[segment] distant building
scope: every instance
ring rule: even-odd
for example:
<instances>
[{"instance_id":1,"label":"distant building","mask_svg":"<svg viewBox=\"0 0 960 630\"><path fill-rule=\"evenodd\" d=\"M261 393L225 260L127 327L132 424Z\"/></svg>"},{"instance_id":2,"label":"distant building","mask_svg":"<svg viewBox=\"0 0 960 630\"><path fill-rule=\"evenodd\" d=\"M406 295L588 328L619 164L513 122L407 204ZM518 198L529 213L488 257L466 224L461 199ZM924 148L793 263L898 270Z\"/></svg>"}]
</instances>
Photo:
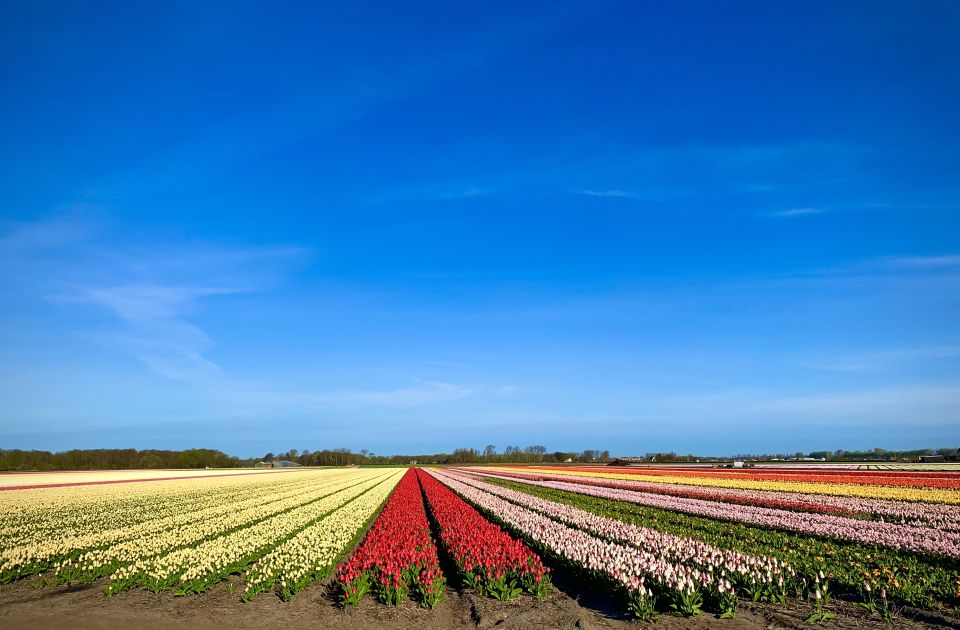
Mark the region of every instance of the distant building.
<instances>
[{"instance_id":1,"label":"distant building","mask_svg":"<svg viewBox=\"0 0 960 630\"><path fill-rule=\"evenodd\" d=\"M642 463L646 461L646 457L620 457L614 459L607 464L613 466L620 466L633 464ZM572 462L572 459L567 459L566 462ZM650 460L653 461L653 458Z\"/></svg>"},{"instance_id":2,"label":"distant building","mask_svg":"<svg viewBox=\"0 0 960 630\"><path fill-rule=\"evenodd\" d=\"M943 462L945 458L943 455L938 454L936 455L920 455L918 460L922 463L930 463Z\"/></svg>"},{"instance_id":3,"label":"distant building","mask_svg":"<svg viewBox=\"0 0 960 630\"><path fill-rule=\"evenodd\" d=\"M296 462L292 462L285 460L275 460L271 461L265 461L257 462L255 465L256 468L271 468L294 467L299 467L302 465Z\"/></svg>"}]
</instances>

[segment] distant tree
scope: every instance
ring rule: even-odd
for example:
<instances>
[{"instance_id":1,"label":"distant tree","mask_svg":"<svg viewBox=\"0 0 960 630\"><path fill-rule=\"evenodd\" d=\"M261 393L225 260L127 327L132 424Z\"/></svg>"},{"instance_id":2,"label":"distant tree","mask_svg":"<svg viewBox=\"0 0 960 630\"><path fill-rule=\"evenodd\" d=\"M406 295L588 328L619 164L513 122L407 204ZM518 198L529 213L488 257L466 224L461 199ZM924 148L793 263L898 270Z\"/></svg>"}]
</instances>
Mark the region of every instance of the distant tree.
<instances>
[{"instance_id":1,"label":"distant tree","mask_svg":"<svg viewBox=\"0 0 960 630\"><path fill-rule=\"evenodd\" d=\"M484 449L484 456L486 461L490 462L496 455L496 446L492 444L487 444Z\"/></svg>"},{"instance_id":2,"label":"distant tree","mask_svg":"<svg viewBox=\"0 0 960 630\"><path fill-rule=\"evenodd\" d=\"M138 468L149 469L163 468L163 461L161 457L156 454L148 454L140 457L138 464Z\"/></svg>"}]
</instances>

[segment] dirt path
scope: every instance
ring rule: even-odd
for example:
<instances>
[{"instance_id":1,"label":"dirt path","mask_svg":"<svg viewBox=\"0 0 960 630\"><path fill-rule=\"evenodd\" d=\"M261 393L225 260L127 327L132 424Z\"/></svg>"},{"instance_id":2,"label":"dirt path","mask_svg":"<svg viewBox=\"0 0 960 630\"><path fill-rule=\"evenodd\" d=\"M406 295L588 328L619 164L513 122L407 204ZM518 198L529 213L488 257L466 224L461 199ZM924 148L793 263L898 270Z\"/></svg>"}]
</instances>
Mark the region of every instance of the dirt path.
<instances>
[{"instance_id":1,"label":"dirt path","mask_svg":"<svg viewBox=\"0 0 960 630\"><path fill-rule=\"evenodd\" d=\"M0 628L42 630L68 628L72 630L129 628L164 629L194 628L257 629L276 627L292 630L300 628L340 628L380 630L442 630L450 628L520 628L617 629L648 627L623 617L603 594L587 592L578 600L558 588L542 603L525 596L510 602L501 602L448 588L445 600L433 611L425 611L409 601L398 607L382 606L368 596L358 608L343 610L336 606L328 585L313 585L288 603L266 594L247 604L238 600L244 581L237 576L201 596L175 597L169 593L156 594L136 590L108 598L103 595L104 582L86 586L35 588L27 581L0 586ZM798 602L784 607L743 603L734 620L719 620L709 614L686 620L661 614L655 628L694 630L714 627L729 630L758 630L764 628L891 628L847 605L837 605L838 619L816 627L803 622L811 607ZM933 615L922 622L899 618L896 628L956 628L957 621ZM574 585L560 585L569 592Z\"/></svg>"}]
</instances>

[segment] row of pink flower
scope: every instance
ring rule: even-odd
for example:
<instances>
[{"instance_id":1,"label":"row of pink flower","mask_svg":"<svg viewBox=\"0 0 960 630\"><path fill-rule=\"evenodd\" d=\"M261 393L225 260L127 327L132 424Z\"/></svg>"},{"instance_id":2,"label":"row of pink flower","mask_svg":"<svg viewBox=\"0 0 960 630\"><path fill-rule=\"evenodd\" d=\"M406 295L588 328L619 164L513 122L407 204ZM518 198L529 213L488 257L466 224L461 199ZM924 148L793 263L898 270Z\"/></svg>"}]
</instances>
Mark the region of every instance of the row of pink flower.
<instances>
[{"instance_id":1,"label":"row of pink flower","mask_svg":"<svg viewBox=\"0 0 960 630\"><path fill-rule=\"evenodd\" d=\"M742 503L732 497L766 503L755 503L761 507L784 507L773 503L778 501L791 502L791 509L802 511L825 511L803 509L803 505L818 505L851 515L862 515L881 520L890 520L900 524L960 533L960 506L954 505L802 493L724 488L715 492L697 490L682 484L656 483L602 478L574 475L552 475L541 472L499 471L495 474L523 479L566 482L692 498L702 498L714 501Z\"/></svg>"},{"instance_id":2,"label":"row of pink flower","mask_svg":"<svg viewBox=\"0 0 960 630\"><path fill-rule=\"evenodd\" d=\"M612 541L626 543L663 558L673 563L688 566L716 577L731 574L759 579L768 575L777 578L784 574L793 574L792 570L780 560L764 556L752 556L733 551L723 550L701 541L674 535L654 529L640 527L617 520L605 517L561 503L551 501L484 482L476 477L450 471L449 476L479 490L485 491L511 502L538 512L572 526Z\"/></svg>"},{"instance_id":3,"label":"row of pink flower","mask_svg":"<svg viewBox=\"0 0 960 630\"><path fill-rule=\"evenodd\" d=\"M616 531L613 522L606 528L593 524L607 533L601 537L559 521L545 514L509 501L491 492L492 486L482 489L463 476L437 471L429 472L464 498L484 509L551 552L580 568L606 576L633 593L649 598L654 591L733 593L731 579L746 578L774 581L782 578L767 571L769 564L744 556L740 564L730 563L729 570L709 571L702 568L710 565L714 556L702 558L698 566L671 562L661 546L651 550L605 538L636 538L641 545L643 537ZM539 508L563 514L567 522L575 521L585 527L592 515L557 503L538 501ZM674 536L673 545L680 547L694 542ZM518 501L528 496L516 492Z\"/></svg>"},{"instance_id":4,"label":"row of pink flower","mask_svg":"<svg viewBox=\"0 0 960 630\"><path fill-rule=\"evenodd\" d=\"M614 488L601 487L563 481L546 481L522 480L527 484L568 491L609 499L623 501L705 517L846 540L955 558L960 557L960 535L928 528L873 521L867 521L835 516L749 506L735 506L711 501ZM481 471L482 476L499 477Z\"/></svg>"}]
</instances>

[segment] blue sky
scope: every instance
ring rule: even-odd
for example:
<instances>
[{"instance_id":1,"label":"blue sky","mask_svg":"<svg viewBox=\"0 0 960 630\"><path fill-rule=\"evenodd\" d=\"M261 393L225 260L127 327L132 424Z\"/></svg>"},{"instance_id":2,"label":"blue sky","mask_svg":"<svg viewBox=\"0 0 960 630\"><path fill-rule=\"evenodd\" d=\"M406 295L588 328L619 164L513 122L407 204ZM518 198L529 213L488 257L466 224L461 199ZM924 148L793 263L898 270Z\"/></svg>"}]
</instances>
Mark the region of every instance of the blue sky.
<instances>
[{"instance_id":1,"label":"blue sky","mask_svg":"<svg viewBox=\"0 0 960 630\"><path fill-rule=\"evenodd\" d=\"M623 455L663 450L705 453L957 445L960 437L960 6L953 2L689 2L665 3L230 3L3 3L0 37L0 447L27 448L209 446L244 456L292 448L347 447L384 453L541 443L552 449L600 448Z\"/></svg>"}]
</instances>

